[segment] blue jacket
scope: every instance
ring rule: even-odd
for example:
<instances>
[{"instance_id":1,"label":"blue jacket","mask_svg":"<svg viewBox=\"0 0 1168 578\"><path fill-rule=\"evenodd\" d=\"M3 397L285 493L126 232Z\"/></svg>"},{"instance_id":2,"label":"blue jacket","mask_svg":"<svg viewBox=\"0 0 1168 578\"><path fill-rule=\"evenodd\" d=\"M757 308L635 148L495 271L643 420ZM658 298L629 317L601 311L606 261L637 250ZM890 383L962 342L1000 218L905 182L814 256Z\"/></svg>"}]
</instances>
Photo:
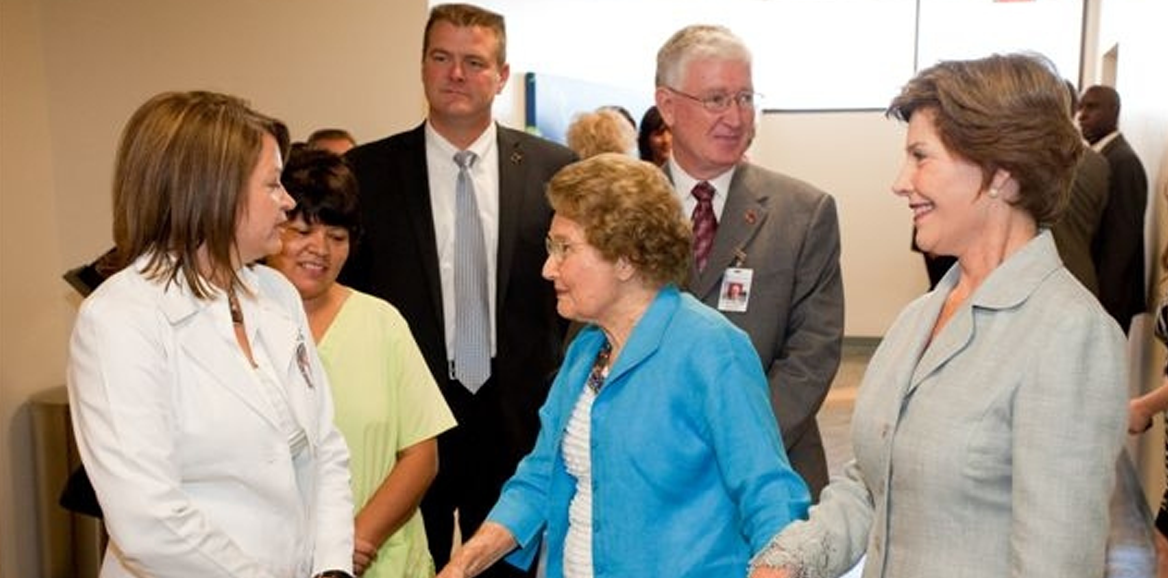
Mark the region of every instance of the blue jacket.
<instances>
[{"instance_id":1,"label":"blue jacket","mask_svg":"<svg viewBox=\"0 0 1168 578\"><path fill-rule=\"evenodd\" d=\"M661 290L628 339L591 409L591 462L593 481L593 557L595 576L672 576L677 577L744 576L750 557L791 520L805 517L810 498L806 486L789 465L770 405L766 378L749 338L720 315L672 286ZM532 563L545 530L548 541L548 577L561 577L569 504L575 490L575 478L567 473L561 450L566 425L605 337L599 328L589 325L574 340L540 414L541 430L534 449L519 465L488 518L507 527L521 546L507 561L524 568Z\"/></svg>"}]
</instances>

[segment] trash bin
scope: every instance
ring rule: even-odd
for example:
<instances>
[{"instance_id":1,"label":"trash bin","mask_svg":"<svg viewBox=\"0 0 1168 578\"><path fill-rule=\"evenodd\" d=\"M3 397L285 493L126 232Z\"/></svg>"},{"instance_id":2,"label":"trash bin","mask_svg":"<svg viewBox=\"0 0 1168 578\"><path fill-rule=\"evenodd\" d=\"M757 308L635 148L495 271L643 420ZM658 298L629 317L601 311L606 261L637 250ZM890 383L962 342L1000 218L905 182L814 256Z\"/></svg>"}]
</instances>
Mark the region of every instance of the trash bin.
<instances>
[{"instance_id":1,"label":"trash bin","mask_svg":"<svg viewBox=\"0 0 1168 578\"><path fill-rule=\"evenodd\" d=\"M37 393L30 398L30 404L36 488L36 511L42 555L39 565L40 575L46 578L94 578L98 576L107 538L102 521L96 518L68 511L58 504L59 497L69 476L81 463L73 436L66 387L60 386Z\"/></svg>"}]
</instances>

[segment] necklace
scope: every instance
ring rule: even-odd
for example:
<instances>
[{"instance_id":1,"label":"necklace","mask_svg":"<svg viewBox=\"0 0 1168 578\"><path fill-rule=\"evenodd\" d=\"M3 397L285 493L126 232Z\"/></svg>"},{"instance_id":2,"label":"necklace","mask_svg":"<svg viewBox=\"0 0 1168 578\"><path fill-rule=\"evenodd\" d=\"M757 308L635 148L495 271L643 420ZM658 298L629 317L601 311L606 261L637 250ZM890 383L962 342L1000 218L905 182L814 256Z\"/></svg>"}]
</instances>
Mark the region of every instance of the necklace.
<instances>
[{"instance_id":1,"label":"necklace","mask_svg":"<svg viewBox=\"0 0 1168 578\"><path fill-rule=\"evenodd\" d=\"M599 351L593 365L586 383L593 393L597 395L605 383L609 360L612 348L610 343L606 340Z\"/></svg>"},{"instance_id":2,"label":"necklace","mask_svg":"<svg viewBox=\"0 0 1168 578\"><path fill-rule=\"evenodd\" d=\"M234 290L228 290L228 302L231 319L234 325L243 325L244 321L242 310L239 302Z\"/></svg>"}]
</instances>

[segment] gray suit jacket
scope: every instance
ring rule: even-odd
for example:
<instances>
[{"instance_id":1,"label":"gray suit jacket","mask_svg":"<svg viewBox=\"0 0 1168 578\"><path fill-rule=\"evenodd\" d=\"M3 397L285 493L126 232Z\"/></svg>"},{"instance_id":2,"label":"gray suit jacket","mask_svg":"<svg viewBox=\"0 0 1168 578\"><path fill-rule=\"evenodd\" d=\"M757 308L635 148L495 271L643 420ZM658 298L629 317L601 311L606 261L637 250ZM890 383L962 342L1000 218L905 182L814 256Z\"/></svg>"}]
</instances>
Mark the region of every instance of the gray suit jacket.
<instances>
[{"instance_id":1,"label":"gray suit jacket","mask_svg":"<svg viewBox=\"0 0 1168 578\"><path fill-rule=\"evenodd\" d=\"M815 499L828 480L826 459L816 418L839 365L844 315L844 297L839 263L840 251L839 227L833 198L804 182L743 162L735 171L706 269L699 275L692 267L688 290L708 305L717 308L722 276L727 267L740 266L754 270L746 312L723 312L726 317L749 335L768 376L772 408L778 421L790 462L807 483Z\"/></svg>"},{"instance_id":2,"label":"gray suit jacket","mask_svg":"<svg viewBox=\"0 0 1168 578\"><path fill-rule=\"evenodd\" d=\"M1109 169L1106 159L1098 152L1087 147L1077 167L1070 192L1068 207L1060 219L1050 227L1061 258L1068 270L1093 294L1098 295L1099 289L1095 265L1092 255L1092 244L1097 232L1108 196Z\"/></svg>"},{"instance_id":3,"label":"gray suit jacket","mask_svg":"<svg viewBox=\"0 0 1168 578\"><path fill-rule=\"evenodd\" d=\"M1127 372L1123 335L1098 302L1062 265L1049 233L1044 232L998 267L959 308L930 344L930 334L948 294L957 283L961 270L951 269L936 289L910 304L891 327L868 366L856 402L851 434L856 457L827 488L806 522L793 522L761 555L767 562L802 567L805 577L838 576L866 552L864 578L1102 577L1115 466L1125 436Z\"/></svg>"}]
</instances>

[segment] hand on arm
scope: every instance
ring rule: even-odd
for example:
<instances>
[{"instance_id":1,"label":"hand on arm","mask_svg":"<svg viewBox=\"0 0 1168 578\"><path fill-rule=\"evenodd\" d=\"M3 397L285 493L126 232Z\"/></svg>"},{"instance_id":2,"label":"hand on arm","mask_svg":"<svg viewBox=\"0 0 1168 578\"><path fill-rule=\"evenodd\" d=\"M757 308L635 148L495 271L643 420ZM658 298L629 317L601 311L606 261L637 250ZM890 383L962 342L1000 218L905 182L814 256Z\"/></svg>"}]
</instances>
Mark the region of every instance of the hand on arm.
<instances>
[{"instance_id":1,"label":"hand on arm","mask_svg":"<svg viewBox=\"0 0 1168 578\"><path fill-rule=\"evenodd\" d=\"M371 498L355 517L355 546L353 560L357 574L361 575L374 560L382 544L411 518L438 470L438 455L437 440L430 438L398 451L396 464Z\"/></svg>"},{"instance_id":2,"label":"hand on arm","mask_svg":"<svg viewBox=\"0 0 1168 578\"><path fill-rule=\"evenodd\" d=\"M1168 375L1162 379L1160 386L1144 395L1131 400L1129 404L1129 410L1128 433L1134 435L1142 433L1151 427L1154 414L1168 410Z\"/></svg>"},{"instance_id":3,"label":"hand on arm","mask_svg":"<svg viewBox=\"0 0 1168 578\"><path fill-rule=\"evenodd\" d=\"M517 546L517 542L511 532L501 525L495 522L485 521L471 539L463 544L455 553L436 578L470 578L477 575L492 565Z\"/></svg>"},{"instance_id":4,"label":"hand on arm","mask_svg":"<svg viewBox=\"0 0 1168 578\"><path fill-rule=\"evenodd\" d=\"M762 567L758 567L749 573L749 578L790 578L789 572L785 569Z\"/></svg>"}]
</instances>

